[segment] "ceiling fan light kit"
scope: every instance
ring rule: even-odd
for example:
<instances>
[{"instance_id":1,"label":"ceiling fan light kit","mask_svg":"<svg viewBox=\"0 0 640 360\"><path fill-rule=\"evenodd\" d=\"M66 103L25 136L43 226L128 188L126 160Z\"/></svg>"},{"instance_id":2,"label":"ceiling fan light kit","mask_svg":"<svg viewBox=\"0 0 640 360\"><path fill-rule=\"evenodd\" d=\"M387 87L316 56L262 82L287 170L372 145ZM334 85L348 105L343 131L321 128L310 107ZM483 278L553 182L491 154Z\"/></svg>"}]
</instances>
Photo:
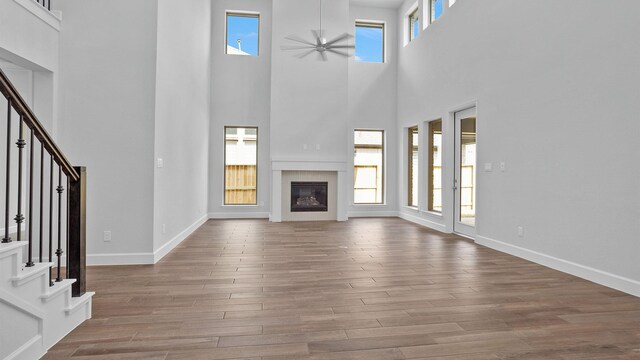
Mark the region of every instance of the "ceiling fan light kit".
<instances>
[{"instance_id":1,"label":"ceiling fan light kit","mask_svg":"<svg viewBox=\"0 0 640 360\"><path fill-rule=\"evenodd\" d=\"M345 57L350 57L349 49L355 48L354 45L340 43L353 37L351 34L347 33L340 35L335 38L328 41L325 37L322 25L322 0L319 0L320 6L320 25L319 30L311 30L314 39L313 41L309 41L297 35L290 35L285 37L285 39L290 41L292 45L283 45L280 49L287 51L302 51L295 56L301 59L315 52L318 54L318 59L324 61L328 61L328 57L327 53L330 53Z\"/></svg>"}]
</instances>

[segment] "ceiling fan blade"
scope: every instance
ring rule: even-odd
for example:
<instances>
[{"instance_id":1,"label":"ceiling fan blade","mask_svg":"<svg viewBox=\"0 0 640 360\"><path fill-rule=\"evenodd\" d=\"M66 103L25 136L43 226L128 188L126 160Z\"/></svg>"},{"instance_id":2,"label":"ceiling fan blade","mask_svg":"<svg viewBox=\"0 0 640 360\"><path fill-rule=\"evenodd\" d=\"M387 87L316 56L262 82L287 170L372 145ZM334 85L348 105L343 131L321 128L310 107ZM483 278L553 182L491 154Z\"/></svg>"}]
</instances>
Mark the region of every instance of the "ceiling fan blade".
<instances>
[{"instance_id":1,"label":"ceiling fan blade","mask_svg":"<svg viewBox=\"0 0 640 360\"><path fill-rule=\"evenodd\" d=\"M317 30L311 30L311 32L316 42L316 45L321 45L321 35L319 31Z\"/></svg>"},{"instance_id":2,"label":"ceiling fan blade","mask_svg":"<svg viewBox=\"0 0 640 360\"><path fill-rule=\"evenodd\" d=\"M310 45L302 46L291 46L283 45L282 47L281 45L281 50L296 50L311 49L315 49L315 46Z\"/></svg>"},{"instance_id":3,"label":"ceiling fan blade","mask_svg":"<svg viewBox=\"0 0 640 360\"><path fill-rule=\"evenodd\" d=\"M352 56L348 53L341 51L331 49L327 49L326 51L340 55L344 57L350 57Z\"/></svg>"},{"instance_id":4,"label":"ceiling fan blade","mask_svg":"<svg viewBox=\"0 0 640 360\"><path fill-rule=\"evenodd\" d=\"M285 38L285 39L296 42L305 44L311 46L315 46L315 44L300 37L295 35L290 35L286 37Z\"/></svg>"},{"instance_id":5,"label":"ceiling fan blade","mask_svg":"<svg viewBox=\"0 0 640 360\"><path fill-rule=\"evenodd\" d=\"M315 47L314 49L312 49L297 56L300 59L307 57L307 56L316 51Z\"/></svg>"},{"instance_id":6,"label":"ceiling fan blade","mask_svg":"<svg viewBox=\"0 0 640 360\"><path fill-rule=\"evenodd\" d=\"M326 62L327 60L328 62L328 58L326 52L327 51L321 51L318 53L320 53L322 60Z\"/></svg>"},{"instance_id":7,"label":"ceiling fan blade","mask_svg":"<svg viewBox=\"0 0 640 360\"><path fill-rule=\"evenodd\" d=\"M333 49L340 49L338 48L347 49L354 49L355 47L355 45L331 45L327 47Z\"/></svg>"},{"instance_id":8,"label":"ceiling fan blade","mask_svg":"<svg viewBox=\"0 0 640 360\"><path fill-rule=\"evenodd\" d=\"M344 40L348 39L352 37L352 35L348 33L345 33L327 42L326 45L331 45Z\"/></svg>"}]
</instances>

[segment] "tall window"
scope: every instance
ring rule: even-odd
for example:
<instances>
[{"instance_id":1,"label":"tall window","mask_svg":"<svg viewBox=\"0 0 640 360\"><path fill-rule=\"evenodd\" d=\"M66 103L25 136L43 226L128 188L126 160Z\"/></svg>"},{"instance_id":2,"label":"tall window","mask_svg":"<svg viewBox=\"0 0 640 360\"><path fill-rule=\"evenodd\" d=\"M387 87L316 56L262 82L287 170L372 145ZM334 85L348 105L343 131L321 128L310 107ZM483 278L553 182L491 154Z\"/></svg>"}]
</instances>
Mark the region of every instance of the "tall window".
<instances>
[{"instance_id":1,"label":"tall window","mask_svg":"<svg viewBox=\"0 0 640 360\"><path fill-rule=\"evenodd\" d=\"M432 23L439 18L442 14L443 10L443 6L444 0L429 0L429 4L430 22Z\"/></svg>"},{"instance_id":2,"label":"tall window","mask_svg":"<svg viewBox=\"0 0 640 360\"><path fill-rule=\"evenodd\" d=\"M412 12L410 13L408 17L409 29L409 41L411 41L415 39L419 34L420 28L420 24L419 9L417 8Z\"/></svg>"},{"instance_id":3,"label":"tall window","mask_svg":"<svg viewBox=\"0 0 640 360\"><path fill-rule=\"evenodd\" d=\"M384 201L383 195L384 177L384 131L380 130L355 130L354 135L354 204L382 204Z\"/></svg>"},{"instance_id":4,"label":"tall window","mask_svg":"<svg viewBox=\"0 0 640 360\"><path fill-rule=\"evenodd\" d=\"M429 160L428 175L428 192L429 196L428 203L428 210L435 212L442 212L442 121L440 120L429 122L429 152L428 156Z\"/></svg>"},{"instance_id":5,"label":"tall window","mask_svg":"<svg viewBox=\"0 0 640 360\"><path fill-rule=\"evenodd\" d=\"M257 205L257 151L258 129L254 127L225 127L225 152L224 156L225 162L224 175L224 205Z\"/></svg>"},{"instance_id":6,"label":"tall window","mask_svg":"<svg viewBox=\"0 0 640 360\"><path fill-rule=\"evenodd\" d=\"M385 45L384 43L385 33L384 23L366 22L356 21L355 38L355 61L380 63L384 62L384 57Z\"/></svg>"},{"instance_id":7,"label":"tall window","mask_svg":"<svg viewBox=\"0 0 640 360\"><path fill-rule=\"evenodd\" d=\"M226 15L226 47L225 54L239 55L258 56L259 52L259 27L260 19L259 14L249 13L236 13L228 12Z\"/></svg>"},{"instance_id":8,"label":"tall window","mask_svg":"<svg viewBox=\"0 0 640 360\"><path fill-rule=\"evenodd\" d=\"M408 206L417 207L418 205L418 177L419 171L418 162L419 140L418 127L412 127L408 129Z\"/></svg>"}]
</instances>

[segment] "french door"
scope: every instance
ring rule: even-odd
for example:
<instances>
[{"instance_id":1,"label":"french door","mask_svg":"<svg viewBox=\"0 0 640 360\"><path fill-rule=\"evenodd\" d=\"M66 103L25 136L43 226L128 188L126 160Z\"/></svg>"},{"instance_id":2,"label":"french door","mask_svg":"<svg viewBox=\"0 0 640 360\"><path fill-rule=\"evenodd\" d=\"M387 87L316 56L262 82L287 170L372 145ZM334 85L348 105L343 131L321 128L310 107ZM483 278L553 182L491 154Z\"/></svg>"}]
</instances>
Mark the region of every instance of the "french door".
<instances>
[{"instance_id":1,"label":"french door","mask_svg":"<svg viewBox=\"0 0 640 360\"><path fill-rule=\"evenodd\" d=\"M476 161L476 142L477 138L476 127L477 123L476 114L476 107L472 108L455 113L455 164L454 183L453 187L454 191L454 232L470 237L475 238L476 234L476 195L477 191L476 180L476 174L477 170Z\"/></svg>"}]
</instances>

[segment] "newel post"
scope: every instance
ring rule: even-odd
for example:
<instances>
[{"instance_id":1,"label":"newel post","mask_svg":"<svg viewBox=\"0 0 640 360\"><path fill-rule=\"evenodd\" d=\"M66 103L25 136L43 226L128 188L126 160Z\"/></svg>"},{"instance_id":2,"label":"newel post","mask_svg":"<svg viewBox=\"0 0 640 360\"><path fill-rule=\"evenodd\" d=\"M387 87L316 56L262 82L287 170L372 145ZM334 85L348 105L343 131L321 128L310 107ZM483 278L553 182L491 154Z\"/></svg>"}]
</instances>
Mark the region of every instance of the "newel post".
<instances>
[{"instance_id":1,"label":"newel post","mask_svg":"<svg viewBox=\"0 0 640 360\"><path fill-rule=\"evenodd\" d=\"M73 167L79 175L78 181L70 181L68 192L69 199L68 204L68 229L69 233L67 254L68 262L68 277L77 280L72 286L72 296L77 297L83 295L86 291L86 279L85 275L86 271L86 167Z\"/></svg>"}]
</instances>

